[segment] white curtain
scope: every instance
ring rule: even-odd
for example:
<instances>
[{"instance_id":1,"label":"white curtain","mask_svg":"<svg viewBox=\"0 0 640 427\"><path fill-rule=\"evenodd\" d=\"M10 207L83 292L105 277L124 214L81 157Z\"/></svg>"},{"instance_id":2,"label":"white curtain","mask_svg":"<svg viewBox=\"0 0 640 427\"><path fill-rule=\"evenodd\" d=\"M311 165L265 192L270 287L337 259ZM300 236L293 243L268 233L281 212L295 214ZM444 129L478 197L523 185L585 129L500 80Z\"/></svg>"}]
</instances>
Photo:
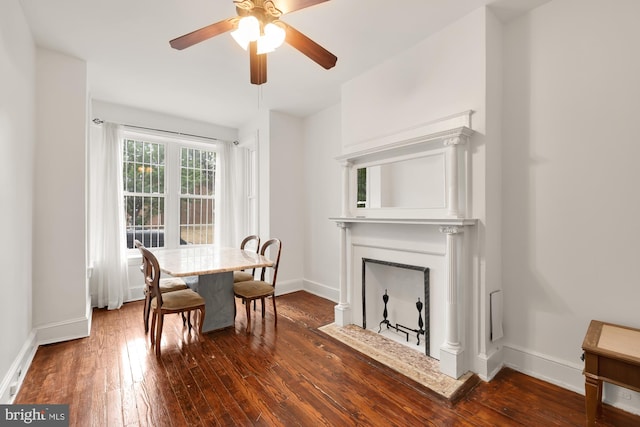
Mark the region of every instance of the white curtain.
<instances>
[{"instance_id":1,"label":"white curtain","mask_svg":"<svg viewBox=\"0 0 640 427\"><path fill-rule=\"evenodd\" d=\"M217 244L224 246L237 247L248 232L248 190L247 169L249 157L249 150L235 145L229 142L224 142L220 151L221 157L220 161L221 177L219 181L222 187L218 190L220 195L215 228L215 234L221 238L216 239Z\"/></svg>"},{"instance_id":2,"label":"white curtain","mask_svg":"<svg viewBox=\"0 0 640 427\"><path fill-rule=\"evenodd\" d=\"M128 292L129 286L128 282L125 231L125 214L123 190L122 161L122 137L120 125L105 122L101 125L92 127L89 154L89 179L90 183L89 206L89 255L92 263L91 286L92 297L96 297L93 302L98 307L106 307L111 310L120 308L125 300L129 297Z\"/></svg>"}]
</instances>

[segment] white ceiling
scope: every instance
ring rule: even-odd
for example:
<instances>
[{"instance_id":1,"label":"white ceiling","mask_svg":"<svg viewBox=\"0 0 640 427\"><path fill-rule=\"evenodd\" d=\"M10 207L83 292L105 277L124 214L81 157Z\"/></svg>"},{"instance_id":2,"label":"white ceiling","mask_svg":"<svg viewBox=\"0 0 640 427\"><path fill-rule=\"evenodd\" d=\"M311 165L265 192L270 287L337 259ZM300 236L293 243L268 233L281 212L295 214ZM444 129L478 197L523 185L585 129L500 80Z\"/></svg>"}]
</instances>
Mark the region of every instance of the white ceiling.
<instances>
[{"instance_id":1,"label":"white ceiling","mask_svg":"<svg viewBox=\"0 0 640 427\"><path fill-rule=\"evenodd\" d=\"M232 0L20 0L37 44L87 61L90 94L95 99L237 128L253 117L260 107L304 117L339 102L341 85L375 65L415 44L477 8L491 3L502 20L508 19L550 0L332 0L285 15L281 19L338 56L337 66L330 70L324 69L290 46L284 45L267 57L268 82L260 87L249 83L249 54L237 46L229 34L223 34L181 51L171 49L169 40L210 24L237 15Z\"/></svg>"}]
</instances>

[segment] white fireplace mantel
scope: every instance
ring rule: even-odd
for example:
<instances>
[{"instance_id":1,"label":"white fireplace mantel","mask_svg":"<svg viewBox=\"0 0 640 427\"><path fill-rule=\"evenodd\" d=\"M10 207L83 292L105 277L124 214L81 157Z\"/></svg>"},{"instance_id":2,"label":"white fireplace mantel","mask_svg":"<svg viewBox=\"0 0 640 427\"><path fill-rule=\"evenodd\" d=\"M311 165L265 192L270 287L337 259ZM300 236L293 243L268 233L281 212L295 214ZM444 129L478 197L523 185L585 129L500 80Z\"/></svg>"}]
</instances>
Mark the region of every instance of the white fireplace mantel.
<instances>
[{"instance_id":1,"label":"white fireplace mantel","mask_svg":"<svg viewBox=\"0 0 640 427\"><path fill-rule=\"evenodd\" d=\"M355 217L331 217L329 219L337 223L353 223L386 224L426 225L443 226L471 226L476 225L478 219L464 218L403 218L381 217L382 218L372 217L357 216Z\"/></svg>"},{"instance_id":2,"label":"white fireplace mantel","mask_svg":"<svg viewBox=\"0 0 640 427\"><path fill-rule=\"evenodd\" d=\"M464 314L459 309L461 299L458 290L464 288L458 283L463 262L461 246L465 241L462 236L466 229L477 224L477 220L466 216L467 208L467 183L469 168L468 144L473 133L470 127L471 112L467 111L403 132L370 141L369 145L359 145L359 149L345 154L336 159L343 165L342 182L342 211L340 216L330 218L340 229L340 300L335 309L335 324L342 326L352 323L352 309L349 301L354 289L353 278L348 272L355 271L360 260L352 259L350 228L355 227L372 239L379 228L375 224L392 227L416 226L433 227L445 236L445 263L443 288L446 301L437 301L446 308L444 342L431 344L440 345L440 371L454 378L459 378L467 371L464 360L464 342L461 338L459 324ZM434 168L430 175L436 183L419 181L419 186L411 182L397 190L406 192L406 187L411 188L409 198L416 192L416 199L423 190L433 193L427 198L433 205L408 210L404 207L357 208L356 191L357 168L429 156Z\"/></svg>"}]
</instances>

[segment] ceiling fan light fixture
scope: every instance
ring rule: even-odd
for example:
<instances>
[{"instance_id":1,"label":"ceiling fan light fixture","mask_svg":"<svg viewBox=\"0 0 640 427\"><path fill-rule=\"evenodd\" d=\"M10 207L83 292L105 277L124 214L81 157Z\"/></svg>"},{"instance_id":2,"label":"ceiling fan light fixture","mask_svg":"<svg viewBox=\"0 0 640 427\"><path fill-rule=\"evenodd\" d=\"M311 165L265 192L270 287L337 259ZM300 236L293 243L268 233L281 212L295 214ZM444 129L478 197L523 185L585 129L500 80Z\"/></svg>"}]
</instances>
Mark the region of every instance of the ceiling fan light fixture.
<instances>
[{"instance_id":1,"label":"ceiling fan light fixture","mask_svg":"<svg viewBox=\"0 0 640 427\"><path fill-rule=\"evenodd\" d=\"M327 0L232 0L237 12L237 16L219 21L173 39L169 43L172 48L182 50L221 34L229 32L240 46L249 52L250 80L251 84L260 85L266 83L267 53L273 51L285 42L298 51L319 65L328 70L335 66L338 58L330 52L293 27L280 21L280 16L329 1ZM279 8L273 3L277 1Z\"/></svg>"},{"instance_id":2,"label":"ceiling fan light fixture","mask_svg":"<svg viewBox=\"0 0 640 427\"><path fill-rule=\"evenodd\" d=\"M250 42L258 40L260 36L260 24L257 18L253 16L246 16L239 20L237 29L231 33L232 36L237 43L246 51Z\"/></svg>"},{"instance_id":3,"label":"ceiling fan light fixture","mask_svg":"<svg viewBox=\"0 0 640 427\"><path fill-rule=\"evenodd\" d=\"M286 33L283 27L279 25L272 23L268 23L264 28L264 35L260 36L257 41L257 54L262 54L272 52L277 48L282 45L286 37Z\"/></svg>"}]
</instances>

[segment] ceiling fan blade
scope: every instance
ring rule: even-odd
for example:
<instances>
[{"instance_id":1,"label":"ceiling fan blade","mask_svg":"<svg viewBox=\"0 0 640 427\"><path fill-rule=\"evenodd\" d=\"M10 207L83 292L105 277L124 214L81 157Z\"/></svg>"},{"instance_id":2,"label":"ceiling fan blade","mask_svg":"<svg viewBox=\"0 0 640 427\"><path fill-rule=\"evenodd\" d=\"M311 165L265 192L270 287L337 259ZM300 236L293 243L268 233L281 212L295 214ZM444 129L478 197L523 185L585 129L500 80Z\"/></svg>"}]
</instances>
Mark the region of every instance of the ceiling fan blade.
<instances>
[{"instance_id":1,"label":"ceiling fan blade","mask_svg":"<svg viewBox=\"0 0 640 427\"><path fill-rule=\"evenodd\" d=\"M286 23L286 36L285 41L293 47L327 70L334 67L337 61L337 57L327 50L300 32Z\"/></svg>"},{"instance_id":2,"label":"ceiling fan blade","mask_svg":"<svg viewBox=\"0 0 640 427\"><path fill-rule=\"evenodd\" d=\"M252 84L259 85L266 83L267 79L267 71L266 54L257 55L257 42L250 42L249 50L250 54L250 80Z\"/></svg>"},{"instance_id":3,"label":"ceiling fan blade","mask_svg":"<svg viewBox=\"0 0 640 427\"><path fill-rule=\"evenodd\" d=\"M207 26L199 29L192 32L176 38L170 41L170 45L175 49L181 50L218 35L230 31L235 27L234 22L234 18L230 18Z\"/></svg>"},{"instance_id":4,"label":"ceiling fan blade","mask_svg":"<svg viewBox=\"0 0 640 427\"><path fill-rule=\"evenodd\" d=\"M284 14L290 13L299 10L321 3L325 2L330 0L276 0L275 3L277 8Z\"/></svg>"}]
</instances>

